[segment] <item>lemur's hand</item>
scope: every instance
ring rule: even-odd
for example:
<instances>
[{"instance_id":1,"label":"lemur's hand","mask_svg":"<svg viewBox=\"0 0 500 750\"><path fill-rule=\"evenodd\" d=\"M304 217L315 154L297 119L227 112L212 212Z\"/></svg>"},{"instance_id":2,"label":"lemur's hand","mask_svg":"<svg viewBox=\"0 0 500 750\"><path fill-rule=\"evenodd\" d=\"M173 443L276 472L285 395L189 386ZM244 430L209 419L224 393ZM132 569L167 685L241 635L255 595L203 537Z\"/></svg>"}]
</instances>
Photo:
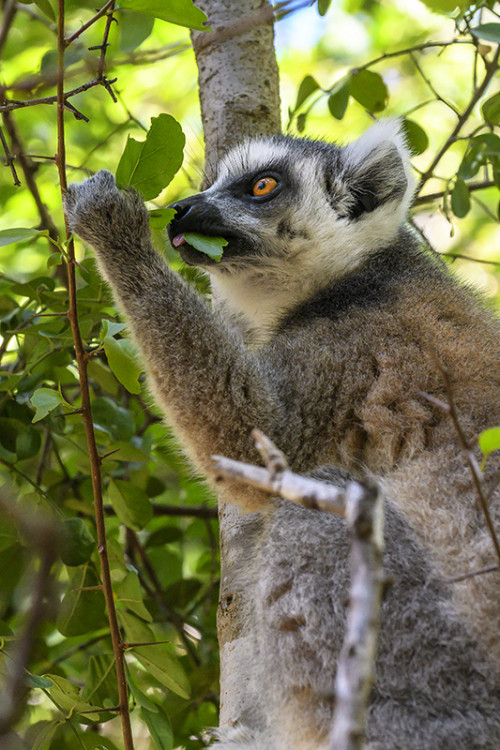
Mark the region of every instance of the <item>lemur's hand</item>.
<instances>
[{"instance_id":1,"label":"lemur's hand","mask_svg":"<svg viewBox=\"0 0 500 750\"><path fill-rule=\"evenodd\" d=\"M70 231L78 235L95 248L98 253L104 253L111 250L115 254L120 254L129 258L141 251L149 240L149 230L148 213L140 195L134 190L121 191L117 188L114 176L106 170L100 170L96 175L78 184L70 184L64 198L64 206Z\"/></svg>"}]
</instances>

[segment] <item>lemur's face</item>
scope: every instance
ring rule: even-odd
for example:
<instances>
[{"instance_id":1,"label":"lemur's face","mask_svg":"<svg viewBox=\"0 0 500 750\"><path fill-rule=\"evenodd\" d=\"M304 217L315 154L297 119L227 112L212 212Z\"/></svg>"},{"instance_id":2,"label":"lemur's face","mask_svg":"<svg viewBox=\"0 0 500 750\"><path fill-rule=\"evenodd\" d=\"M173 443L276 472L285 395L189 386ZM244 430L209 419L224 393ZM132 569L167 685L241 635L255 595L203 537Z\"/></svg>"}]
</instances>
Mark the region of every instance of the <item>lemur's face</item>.
<instances>
[{"instance_id":1,"label":"lemur's face","mask_svg":"<svg viewBox=\"0 0 500 750\"><path fill-rule=\"evenodd\" d=\"M248 143L231 152L219 167L217 179L209 189L175 204L176 214L168 229L169 236L173 245L178 249L185 262L195 265L212 266L215 262L186 243L183 239L184 232L195 232L209 236L223 236L228 242L219 265L233 265L237 262L256 264L264 257L286 255L290 250L290 240L296 237L307 238L307 221L303 211L300 221L290 221L293 215L296 219L304 192L295 166L289 155L286 142L259 141Z\"/></svg>"},{"instance_id":2,"label":"lemur's face","mask_svg":"<svg viewBox=\"0 0 500 750\"><path fill-rule=\"evenodd\" d=\"M228 153L219 166L217 178L209 189L175 204L176 214L168 229L170 240L187 264L203 266L212 273L237 272L251 268L255 269L284 264L305 271L312 257L318 258L318 247L322 257L327 258L328 274L337 275L352 266L360 251L380 247L388 235L394 235L406 212L407 201L401 211L399 207L408 191L407 172L403 163L404 145L395 125L389 124L378 128L377 137L366 143L367 136L343 149L327 143L278 136L244 143ZM183 235L188 232L224 237L228 241L219 264L189 245Z\"/></svg>"}]
</instances>

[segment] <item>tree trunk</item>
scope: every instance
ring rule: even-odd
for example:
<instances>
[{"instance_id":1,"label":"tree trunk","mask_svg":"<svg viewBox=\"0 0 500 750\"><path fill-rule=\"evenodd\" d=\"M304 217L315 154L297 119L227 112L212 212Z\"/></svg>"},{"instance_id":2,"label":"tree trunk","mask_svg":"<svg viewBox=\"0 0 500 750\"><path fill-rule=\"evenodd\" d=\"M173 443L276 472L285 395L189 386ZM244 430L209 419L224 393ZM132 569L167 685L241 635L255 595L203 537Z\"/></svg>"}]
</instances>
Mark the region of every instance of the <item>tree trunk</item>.
<instances>
[{"instance_id":1,"label":"tree trunk","mask_svg":"<svg viewBox=\"0 0 500 750\"><path fill-rule=\"evenodd\" d=\"M212 34L192 33L199 74L199 85L206 154L206 181L213 179L218 160L229 148L246 137L274 134L280 131L279 75L274 50L274 33L271 9L267 0L198 0L197 5L206 13L213 30ZM248 573L260 532L260 514L243 515L235 505L221 501L219 507L221 554L221 583L218 616L218 629L221 669L221 704L220 723L223 728L241 721L252 727L257 721L247 688L250 677L248 669L252 662L253 634L248 626L248 610L252 606L254 581Z\"/></svg>"}]
</instances>

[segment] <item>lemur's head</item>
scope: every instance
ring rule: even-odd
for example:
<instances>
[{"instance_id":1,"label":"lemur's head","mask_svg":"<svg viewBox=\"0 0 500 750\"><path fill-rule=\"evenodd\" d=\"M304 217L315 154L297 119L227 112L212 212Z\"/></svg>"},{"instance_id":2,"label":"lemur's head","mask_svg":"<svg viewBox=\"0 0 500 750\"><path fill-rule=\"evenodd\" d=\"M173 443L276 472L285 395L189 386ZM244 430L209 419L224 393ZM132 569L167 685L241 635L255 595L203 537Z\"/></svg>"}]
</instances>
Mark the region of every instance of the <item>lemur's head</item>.
<instances>
[{"instance_id":1,"label":"lemur's head","mask_svg":"<svg viewBox=\"0 0 500 750\"><path fill-rule=\"evenodd\" d=\"M175 238L181 255L188 264L203 266L212 273L238 272L251 267L287 262L306 269L312 263L319 263L325 275L335 278L354 268L366 254L375 251L391 241L404 221L411 199L413 185L406 146L397 121L382 121L371 128L358 140L344 147L317 141L280 136L248 141L230 151L221 161L216 180L208 190L174 204L177 213L169 228L170 240ZM210 236L221 236L228 240L221 262L216 263L178 238L185 232L194 232Z\"/></svg>"}]
</instances>

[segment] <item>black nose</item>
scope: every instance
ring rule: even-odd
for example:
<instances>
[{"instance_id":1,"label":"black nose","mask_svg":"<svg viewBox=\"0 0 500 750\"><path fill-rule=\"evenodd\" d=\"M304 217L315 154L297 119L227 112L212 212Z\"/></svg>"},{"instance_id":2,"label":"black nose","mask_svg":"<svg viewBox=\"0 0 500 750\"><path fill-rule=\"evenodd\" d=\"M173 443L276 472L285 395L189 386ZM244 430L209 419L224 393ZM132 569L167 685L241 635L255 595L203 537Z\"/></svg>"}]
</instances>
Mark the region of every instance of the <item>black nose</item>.
<instances>
[{"instance_id":1,"label":"black nose","mask_svg":"<svg viewBox=\"0 0 500 750\"><path fill-rule=\"evenodd\" d=\"M193 204L189 202L185 201L180 201L180 202L170 205L169 208L173 209L177 212L173 220L178 221L185 217L191 211Z\"/></svg>"}]
</instances>

